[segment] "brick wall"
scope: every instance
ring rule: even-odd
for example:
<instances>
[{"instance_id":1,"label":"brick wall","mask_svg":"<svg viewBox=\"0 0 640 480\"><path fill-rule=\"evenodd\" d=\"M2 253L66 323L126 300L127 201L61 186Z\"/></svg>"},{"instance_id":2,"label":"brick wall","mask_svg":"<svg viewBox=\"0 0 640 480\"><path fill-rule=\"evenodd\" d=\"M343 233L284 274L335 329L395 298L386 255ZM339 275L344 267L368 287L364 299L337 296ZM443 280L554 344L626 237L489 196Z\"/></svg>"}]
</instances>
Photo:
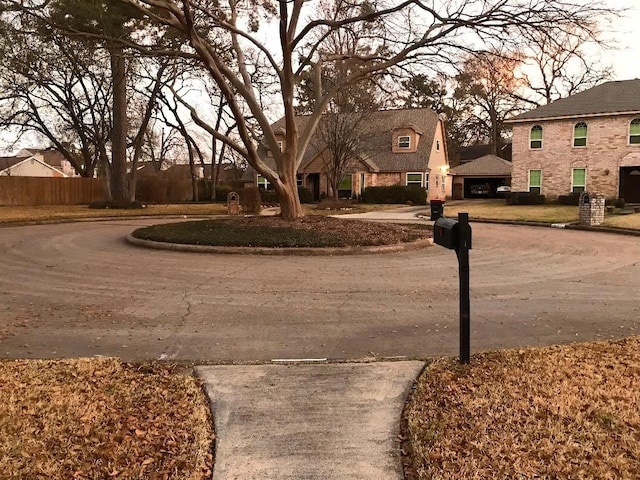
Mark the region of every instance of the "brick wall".
<instances>
[{"instance_id":1,"label":"brick wall","mask_svg":"<svg viewBox=\"0 0 640 480\"><path fill-rule=\"evenodd\" d=\"M373 176L371 186L383 186L402 185L406 185L406 178L402 176L402 173L398 172L392 172L388 173L382 172L380 173L375 173Z\"/></svg>"},{"instance_id":2,"label":"brick wall","mask_svg":"<svg viewBox=\"0 0 640 480\"><path fill-rule=\"evenodd\" d=\"M600 225L604 222L605 212L605 197L602 195L589 195L589 199L588 204L585 200L586 194L582 194L580 198L579 213L579 221L581 225L588 226L596 226Z\"/></svg>"},{"instance_id":3,"label":"brick wall","mask_svg":"<svg viewBox=\"0 0 640 480\"><path fill-rule=\"evenodd\" d=\"M607 197L618 197L619 189L619 167L630 166L640 166L640 145L629 145L629 128L631 120L638 117L631 115L622 115L615 117L597 117L582 119L539 121L513 125L513 162L512 191L528 191L528 173L530 169L542 169L542 193L549 199L568 194L572 188L572 168L586 168L586 190L593 193L600 193ZM583 120L588 126L587 147L573 147L573 131L575 124ZM533 125L543 126L543 145L541 149L530 149L530 132Z\"/></svg>"}]
</instances>

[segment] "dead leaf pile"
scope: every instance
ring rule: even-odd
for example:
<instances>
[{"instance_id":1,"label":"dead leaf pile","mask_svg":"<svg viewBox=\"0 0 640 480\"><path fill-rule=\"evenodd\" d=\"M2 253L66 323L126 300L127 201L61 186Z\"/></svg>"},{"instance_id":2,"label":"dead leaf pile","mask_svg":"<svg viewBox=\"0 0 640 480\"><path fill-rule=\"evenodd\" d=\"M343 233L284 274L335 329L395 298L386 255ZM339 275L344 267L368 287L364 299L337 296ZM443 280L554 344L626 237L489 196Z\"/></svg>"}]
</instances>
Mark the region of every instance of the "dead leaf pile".
<instances>
[{"instance_id":1,"label":"dead leaf pile","mask_svg":"<svg viewBox=\"0 0 640 480\"><path fill-rule=\"evenodd\" d=\"M414 471L419 479L617 479L640 479L640 338L634 337L626 340L486 353L473 357L470 366L460 365L456 359L444 359L434 362L422 375L405 412L413 454Z\"/></svg>"},{"instance_id":2,"label":"dead leaf pile","mask_svg":"<svg viewBox=\"0 0 640 480\"><path fill-rule=\"evenodd\" d=\"M146 368L124 364L115 359L80 359L76 360L25 360L0 362L0 479L47 478L53 480L112 478L117 479L178 479L201 480L211 477L213 432L207 400L194 378L174 372L167 367L155 365Z\"/></svg>"}]
</instances>

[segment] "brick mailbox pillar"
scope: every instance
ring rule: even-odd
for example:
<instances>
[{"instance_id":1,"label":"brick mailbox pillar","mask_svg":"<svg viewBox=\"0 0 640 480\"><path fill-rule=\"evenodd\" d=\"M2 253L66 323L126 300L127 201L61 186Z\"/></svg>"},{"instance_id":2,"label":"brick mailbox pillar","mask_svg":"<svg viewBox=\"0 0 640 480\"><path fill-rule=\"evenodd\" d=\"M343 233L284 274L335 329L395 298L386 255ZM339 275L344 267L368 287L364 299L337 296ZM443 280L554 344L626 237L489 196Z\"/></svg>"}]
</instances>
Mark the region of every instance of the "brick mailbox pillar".
<instances>
[{"instance_id":1,"label":"brick mailbox pillar","mask_svg":"<svg viewBox=\"0 0 640 480\"><path fill-rule=\"evenodd\" d=\"M579 223L583 226L595 226L600 225L604 222L605 206L605 199L604 195L598 194L594 194L586 192L581 192L579 200Z\"/></svg>"},{"instance_id":2,"label":"brick mailbox pillar","mask_svg":"<svg viewBox=\"0 0 640 480\"><path fill-rule=\"evenodd\" d=\"M238 193L234 192L230 192L227 197L228 214L236 216L240 214L240 202Z\"/></svg>"}]
</instances>

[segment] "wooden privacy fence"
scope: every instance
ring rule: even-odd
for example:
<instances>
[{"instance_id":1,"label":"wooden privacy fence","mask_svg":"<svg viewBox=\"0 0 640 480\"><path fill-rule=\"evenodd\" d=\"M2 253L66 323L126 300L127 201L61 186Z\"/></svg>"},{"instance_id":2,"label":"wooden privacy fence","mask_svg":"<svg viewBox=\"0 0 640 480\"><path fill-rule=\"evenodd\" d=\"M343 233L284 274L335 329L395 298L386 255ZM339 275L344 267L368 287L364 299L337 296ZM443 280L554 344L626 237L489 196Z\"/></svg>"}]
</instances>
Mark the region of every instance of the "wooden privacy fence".
<instances>
[{"instance_id":1,"label":"wooden privacy fence","mask_svg":"<svg viewBox=\"0 0 640 480\"><path fill-rule=\"evenodd\" d=\"M0 206L54 205L71 205L105 201L106 197L103 180L94 178L62 178L40 177L4 177L0 178Z\"/></svg>"}]
</instances>

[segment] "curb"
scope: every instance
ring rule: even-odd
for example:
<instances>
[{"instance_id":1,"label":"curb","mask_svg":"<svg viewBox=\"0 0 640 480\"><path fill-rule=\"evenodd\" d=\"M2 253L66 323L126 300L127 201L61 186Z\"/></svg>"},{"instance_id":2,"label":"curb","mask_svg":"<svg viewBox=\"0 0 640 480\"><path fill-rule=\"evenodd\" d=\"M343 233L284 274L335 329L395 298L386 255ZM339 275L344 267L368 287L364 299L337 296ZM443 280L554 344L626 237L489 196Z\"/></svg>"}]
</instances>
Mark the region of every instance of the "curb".
<instances>
[{"instance_id":1,"label":"curb","mask_svg":"<svg viewBox=\"0 0 640 480\"><path fill-rule=\"evenodd\" d=\"M139 215L133 216L91 217L69 218L49 219L22 221L18 221L0 222L0 228L7 227L14 227L63 224L70 223L85 223L98 222L119 221L132 220L163 219L171 220L172 219L204 219L227 218L230 216L226 214L214 215L202 215L164 214L162 215Z\"/></svg>"},{"instance_id":2,"label":"curb","mask_svg":"<svg viewBox=\"0 0 640 480\"><path fill-rule=\"evenodd\" d=\"M334 247L316 248L304 247L300 248L290 247L271 248L267 247L231 247L167 243L135 238L130 234L125 237L128 243L140 247L181 252L223 254L247 254L280 256L284 255L299 256L326 256L349 255L391 253L416 250L434 245L432 239L423 239L412 242L392 245L353 247Z\"/></svg>"}]
</instances>

